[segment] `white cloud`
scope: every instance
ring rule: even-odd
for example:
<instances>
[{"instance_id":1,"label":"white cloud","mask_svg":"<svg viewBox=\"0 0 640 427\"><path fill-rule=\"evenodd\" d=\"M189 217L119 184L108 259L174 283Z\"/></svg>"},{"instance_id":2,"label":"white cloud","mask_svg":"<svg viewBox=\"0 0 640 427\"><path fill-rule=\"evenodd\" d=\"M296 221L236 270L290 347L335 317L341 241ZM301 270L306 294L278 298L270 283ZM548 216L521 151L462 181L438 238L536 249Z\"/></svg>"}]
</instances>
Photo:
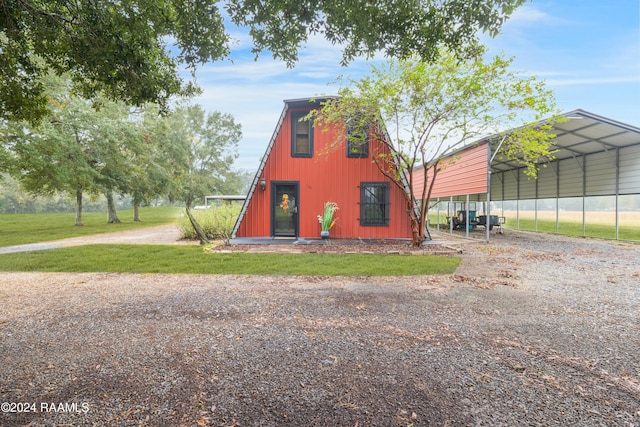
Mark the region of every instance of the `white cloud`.
<instances>
[{"instance_id":1,"label":"white cloud","mask_svg":"<svg viewBox=\"0 0 640 427\"><path fill-rule=\"evenodd\" d=\"M589 86L590 85L616 84L635 83L640 83L640 76L637 75L633 76L607 77L593 77L577 78L555 79L547 79L546 82L549 86L558 86L581 85Z\"/></svg>"},{"instance_id":2,"label":"white cloud","mask_svg":"<svg viewBox=\"0 0 640 427\"><path fill-rule=\"evenodd\" d=\"M515 10L515 11L509 18L505 26L507 28L514 28L526 26L537 25L549 22L551 19L550 15L540 9L535 5L528 3L521 7Z\"/></svg>"},{"instance_id":3,"label":"white cloud","mask_svg":"<svg viewBox=\"0 0 640 427\"><path fill-rule=\"evenodd\" d=\"M504 25L502 31L504 33L516 32L520 33L529 31L533 28L548 27L561 27L572 26L576 23L572 21L572 16L558 11L554 4L546 2L527 2L512 13ZM580 5L580 7L589 7Z\"/></svg>"}]
</instances>

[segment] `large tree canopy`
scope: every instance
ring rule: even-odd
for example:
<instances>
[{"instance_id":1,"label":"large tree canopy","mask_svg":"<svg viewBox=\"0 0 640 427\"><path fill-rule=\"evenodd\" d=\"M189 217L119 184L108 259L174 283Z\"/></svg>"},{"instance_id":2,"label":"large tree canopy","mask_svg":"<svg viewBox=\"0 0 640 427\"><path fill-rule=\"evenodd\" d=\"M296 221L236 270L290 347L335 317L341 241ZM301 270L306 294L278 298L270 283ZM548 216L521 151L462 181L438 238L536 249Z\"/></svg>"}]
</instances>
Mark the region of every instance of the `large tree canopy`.
<instances>
[{"instance_id":1,"label":"large tree canopy","mask_svg":"<svg viewBox=\"0 0 640 427\"><path fill-rule=\"evenodd\" d=\"M109 0L9 0L0 2L0 113L4 118L29 119L44 112L45 98L37 77L46 72L49 67L60 74L69 72L78 90L87 97L91 97L98 91L102 91L112 98L139 105L148 101L156 101L164 105L170 95L193 93L193 86L184 83L179 75L179 64L185 64L193 70L197 64L222 58L229 54L229 36L225 33L222 16L215 3L185 0L143 0L131 1ZM179 50L178 55L172 55L169 50L168 41L173 41Z\"/></svg>"},{"instance_id":2,"label":"large tree canopy","mask_svg":"<svg viewBox=\"0 0 640 427\"><path fill-rule=\"evenodd\" d=\"M291 66L297 61L299 48L307 41L309 35L320 34L333 44L343 47L343 65L359 56L370 56L380 51L389 57L400 58L417 55L429 63L436 58L439 49L443 48L464 56L475 51L480 31L496 36L507 17L526 0L313 0L228 0L227 9L235 24L249 27L253 39L255 53L268 50Z\"/></svg>"},{"instance_id":3,"label":"large tree canopy","mask_svg":"<svg viewBox=\"0 0 640 427\"><path fill-rule=\"evenodd\" d=\"M299 50L311 35L320 34L331 42L342 47L344 64L359 55L371 55L379 50L392 57L403 57L416 53L429 62L440 47L462 54L475 45L479 30L495 35L508 15L526 0L384 0L372 1L350 0L229 0L222 2L187 0L6 0L0 2L0 118L36 120L46 112L46 99L39 78L51 68L59 74L69 72L80 93L90 97L100 90L111 98L138 105L151 101L164 106L171 95L192 93L196 89L192 82L184 82L178 71L184 64L193 71L198 64L229 57L232 39L225 30L222 7L236 25L247 26L254 41L254 54L267 50L291 66L295 65ZM172 53L170 43L178 49L177 55Z\"/></svg>"}]
</instances>

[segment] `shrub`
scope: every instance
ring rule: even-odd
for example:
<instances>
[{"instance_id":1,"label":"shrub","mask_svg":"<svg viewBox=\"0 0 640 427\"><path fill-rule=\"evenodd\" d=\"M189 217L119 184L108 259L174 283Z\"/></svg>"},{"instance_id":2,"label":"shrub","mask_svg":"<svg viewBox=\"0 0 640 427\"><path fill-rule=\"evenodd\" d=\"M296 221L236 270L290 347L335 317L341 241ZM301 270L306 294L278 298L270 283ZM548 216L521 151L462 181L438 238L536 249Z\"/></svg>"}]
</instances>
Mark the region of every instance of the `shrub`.
<instances>
[{"instance_id":1,"label":"shrub","mask_svg":"<svg viewBox=\"0 0 640 427\"><path fill-rule=\"evenodd\" d=\"M228 245L232 232L241 209L241 206L237 204L224 204L212 206L208 209L191 211L193 215L209 239L216 240L222 240ZM198 237L187 217L184 215L180 218L179 226L182 233L182 238L187 239L197 239Z\"/></svg>"}]
</instances>

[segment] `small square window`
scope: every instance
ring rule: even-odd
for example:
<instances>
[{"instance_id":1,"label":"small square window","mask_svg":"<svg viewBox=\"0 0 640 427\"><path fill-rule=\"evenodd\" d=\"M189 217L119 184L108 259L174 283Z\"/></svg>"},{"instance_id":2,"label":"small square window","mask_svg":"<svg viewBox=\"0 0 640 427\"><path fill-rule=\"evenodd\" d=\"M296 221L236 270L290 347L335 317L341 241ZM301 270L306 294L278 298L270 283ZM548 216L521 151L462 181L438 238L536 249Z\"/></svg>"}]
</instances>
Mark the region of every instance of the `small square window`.
<instances>
[{"instance_id":1,"label":"small square window","mask_svg":"<svg viewBox=\"0 0 640 427\"><path fill-rule=\"evenodd\" d=\"M292 129L291 144L291 153L292 157L313 157L313 122L310 120L305 120L303 119L309 112L295 112L291 114Z\"/></svg>"},{"instance_id":2,"label":"small square window","mask_svg":"<svg viewBox=\"0 0 640 427\"><path fill-rule=\"evenodd\" d=\"M368 157L369 139L369 129L368 125L360 122L356 119L347 120L346 129L346 141L347 157L358 158L364 158Z\"/></svg>"},{"instance_id":3,"label":"small square window","mask_svg":"<svg viewBox=\"0 0 640 427\"><path fill-rule=\"evenodd\" d=\"M389 204L390 184L387 182L363 182L360 186L361 193L360 198L360 222L362 226L389 226Z\"/></svg>"}]
</instances>

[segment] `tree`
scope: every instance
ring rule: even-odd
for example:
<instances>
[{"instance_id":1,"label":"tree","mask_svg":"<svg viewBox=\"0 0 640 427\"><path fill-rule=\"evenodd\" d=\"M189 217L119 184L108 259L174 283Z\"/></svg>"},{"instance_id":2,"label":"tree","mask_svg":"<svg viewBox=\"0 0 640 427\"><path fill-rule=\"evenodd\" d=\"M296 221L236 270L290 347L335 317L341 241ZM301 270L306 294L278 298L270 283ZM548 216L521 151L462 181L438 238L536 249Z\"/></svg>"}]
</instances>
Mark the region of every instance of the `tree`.
<instances>
[{"instance_id":1,"label":"tree","mask_svg":"<svg viewBox=\"0 0 640 427\"><path fill-rule=\"evenodd\" d=\"M144 150L142 128L131 118L129 107L120 102L110 102L97 98L98 108L90 110L89 117L92 123L84 123L87 143L90 147L93 168L99 173L95 185L102 190L107 200L108 223L121 223L117 215L114 198L116 194L130 194L136 178L140 178L139 170L135 165Z\"/></svg>"},{"instance_id":2,"label":"tree","mask_svg":"<svg viewBox=\"0 0 640 427\"><path fill-rule=\"evenodd\" d=\"M46 80L49 109L49 119L36 124L20 121L7 123L2 132L7 151L12 153L12 173L29 193L50 195L58 191L73 194L76 200L76 225L82 226L83 195L87 193L92 195L105 194L108 204L108 223L120 222L115 211L114 193L128 193L128 186L132 179L133 160L142 138L135 123L129 119L128 107L121 103L113 103L97 97L91 102L71 94L69 80L49 75Z\"/></svg>"},{"instance_id":3,"label":"tree","mask_svg":"<svg viewBox=\"0 0 640 427\"><path fill-rule=\"evenodd\" d=\"M155 101L165 108L171 95L195 93L194 81L185 82L180 76L180 67L185 66L195 73L197 65L229 57L232 39L224 25L222 7L236 25L247 26L254 41L253 53L257 54L266 50L292 67L298 59L298 52L311 35L320 34L332 43L343 46L343 64L360 55L372 55L380 50L390 57L404 57L415 52L429 62L441 46L465 56L476 45L478 32L483 31L495 36L508 16L526 0L381 0L373 2L354 0L229 0L220 3L189 0L103 0L89 1L67 0L8 0L0 3L0 118L37 120L47 112L45 89L38 78L52 70L58 74L69 73L77 89L88 99L102 91L110 98L137 105Z\"/></svg>"},{"instance_id":4,"label":"tree","mask_svg":"<svg viewBox=\"0 0 640 427\"><path fill-rule=\"evenodd\" d=\"M183 82L179 74L181 63L194 70L197 64L222 58L229 54L229 36L225 33L221 15L217 7L207 2L196 2L185 0L142 0L127 2L116 0L85 1L33 0L0 1L0 91L3 95L0 104L0 117L32 120L46 112L46 96L38 78L53 69L58 74L70 73L78 91L88 99L102 91L111 98L138 105L155 100L164 106L171 95L194 93L194 86ZM172 37L179 52L174 57L167 46L168 38Z\"/></svg>"},{"instance_id":5,"label":"tree","mask_svg":"<svg viewBox=\"0 0 640 427\"><path fill-rule=\"evenodd\" d=\"M207 195L224 192L228 188L228 181L235 180L235 174L230 167L237 156L237 145L241 137L241 126L235 122L231 115L218 112L206 113L199 105L179 107L161 122L162 132L155 132L165 153L164 157L172 160L167 166L171 168L173 176L171 191L174 197L185 202L187 214L202 243L206 243L208 239L189 210L195 201Z\"/></svg>"},{"instance_id":6,"label":"tree","mask_svg":"<svg viewBox=\"0 0 640 427\"><path fill-rule=\"evenodd\" d=\"M134 209L134 221L140 221L139 212L139 207L144 204L148 204L157 197L167 195L174 171L171 165L173 158L170 153L165 152L162 143L164 133L166 129L162 126L163 118L156 104L147 104L142 110L140 124L142 133L138 150L134 154L131 171L132 179L129 183L127 193L131 195Z\"/></svg>"},{"instance_id":7,"label":"tree","mask_svg":"<svg viewBox=\"0 0 640 427\"><path fill-rule=\"evenodd\" d=\"M483 136L495 134L505 129L512 129L502 136L501 155L516 159L523 165L528 176L536 176L540 159L553 158L549 148L554 135L548 132L556 118L541 120L554 112L553 94L535 77L526 78L508 69L511 61L498 56L486 63L480 58L462 61L444 50L437 61L431 64L418 59L391 61L379 67L373 66L370 75L357 81L349 80L347 85L339 91L340 98L327 100L320 109L312 113L317 125L327 128L327 123L347 126L352 131L336 133L333 144L337 147L349 140L351 144L361 144L363 139L357 135L367 135L383 143L389 154L373 153L373 160L384 174L403 192L413 231L413 244L419 247L427 238L426 221L431 191L438 173L446 166L445 156ZM417 187L421 188L417 195L414 189L414 173L419 167L423 172L424 179Z\"/></svg>"},{"instance_id":8,"label":"tree","mask_svg":"<svg viewBox=\"0 0 640 427\"><path fill-rule=\"evenodd\" d=\"M46 79L49 95L50 120L44 121L36 126L22 121L13 121L5 124L3 141L6 141L14 159L11 170L26 191L32 194L52 195L58 190L75 196L76 204L76 226L82 226L83 193L97 194L98 191L94 184L97 174L91 163L90 148L85 144L86 135L81 124L86 118L87 110L84 105L74 102L68 95L68 88L62 79Z\"/></svg>"},{"instance_id":9,"label":"tree","mask_svg":"<svg viewBox=\"0 0 640 427\"><path fill-rule=\"evenodd\" d=\"M176 176L174 192L177 198L185 202L187 207L191 207L195 201L222 190L227 176L232 173L231 167L237 155L237 144L241 137L241 125L236 123L231 115L218 112L207 113L198 105L178 107L171 115L167 116L168 126L164 146L170 145L171 149L170 153L173 158Z\"/></svg>"}]
</instances>

